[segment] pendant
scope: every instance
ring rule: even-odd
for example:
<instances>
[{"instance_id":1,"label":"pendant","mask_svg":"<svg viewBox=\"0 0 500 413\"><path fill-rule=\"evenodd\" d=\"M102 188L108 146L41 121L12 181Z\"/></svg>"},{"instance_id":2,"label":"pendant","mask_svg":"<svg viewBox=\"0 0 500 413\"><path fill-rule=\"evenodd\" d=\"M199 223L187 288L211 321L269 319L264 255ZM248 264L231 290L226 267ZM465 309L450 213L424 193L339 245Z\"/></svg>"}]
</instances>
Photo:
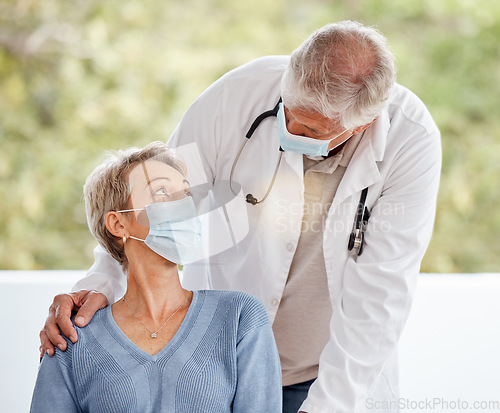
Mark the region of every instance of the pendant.
<instances>
[{"instance_id":1,"label":"pendant","mask_svg":"<svg viewBox=\"0 0 500 413\"><path fill-rule=\"evenodd\" d=\"M156 338L157 337L156 333L152 333L151 336L151 338Z\"/></svg>"}]
</instances>

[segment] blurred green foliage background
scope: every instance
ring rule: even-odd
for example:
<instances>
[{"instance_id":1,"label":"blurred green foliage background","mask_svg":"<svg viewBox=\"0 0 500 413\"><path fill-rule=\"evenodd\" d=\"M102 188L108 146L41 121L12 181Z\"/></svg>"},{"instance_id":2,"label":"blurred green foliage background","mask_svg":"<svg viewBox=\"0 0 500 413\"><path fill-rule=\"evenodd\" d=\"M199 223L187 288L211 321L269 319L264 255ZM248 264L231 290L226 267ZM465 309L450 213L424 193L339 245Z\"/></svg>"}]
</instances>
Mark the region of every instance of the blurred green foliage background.
<instances>
[{"instance_id":1,"label":"blurred green foliage background","mask_svg":"<svg viewBox=\"0 0 500 413\"><path fill-rule=\"evenodd\" d=\"M0 0L0 269L85 269L93 263L92 250L96 243L87 229L81 192L85 178L103 156L104 150L143 145L153 140L167 139L189 104L213 81L227 71L256 57L271 54L289 54L313 31L329 22L350 19L376 26L386 35L397 57L398 81L418 94L429 108L442 132L444 163L435 232L421 270L428 272L500 272L500 242L495 240L500 231L500 192L498 186L500 174L500 2L496 0L347 0L271 1L186 0L180 1L98 0Z\"/></svg>"}]
</instances>

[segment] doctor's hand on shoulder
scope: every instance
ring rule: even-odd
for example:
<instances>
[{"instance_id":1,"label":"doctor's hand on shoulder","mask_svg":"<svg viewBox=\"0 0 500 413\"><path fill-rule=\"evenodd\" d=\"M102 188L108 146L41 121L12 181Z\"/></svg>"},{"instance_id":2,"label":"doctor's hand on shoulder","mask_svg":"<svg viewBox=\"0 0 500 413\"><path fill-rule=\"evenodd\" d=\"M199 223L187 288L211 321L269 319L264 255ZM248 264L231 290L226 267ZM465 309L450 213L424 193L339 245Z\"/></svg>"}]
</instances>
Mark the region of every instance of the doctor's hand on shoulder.
<instances>
[{"instance_id":1,"label":"doctor's hand on shoulder","mask_svg":"<svg viewBox=\"0 0 500 413\"><path fill-rule=\"evenodd\" d=\"M44 326L40 332L40 339L41 343L40 350L40 356L46 353L50 356L54 355L54 346L57 346L62 351L66 350L67 344L61 334L61 332L74 343L78 340L78 335L71 321L71 316L73 311L77 311L75 318L75 324L80 327L85 326L91 319L96 311L107 306L108 301L105 295L96 291L90 290L81 290L67 294L60 294L55 297L49 309L49 313Z\"/></svg>"}]
</instances>

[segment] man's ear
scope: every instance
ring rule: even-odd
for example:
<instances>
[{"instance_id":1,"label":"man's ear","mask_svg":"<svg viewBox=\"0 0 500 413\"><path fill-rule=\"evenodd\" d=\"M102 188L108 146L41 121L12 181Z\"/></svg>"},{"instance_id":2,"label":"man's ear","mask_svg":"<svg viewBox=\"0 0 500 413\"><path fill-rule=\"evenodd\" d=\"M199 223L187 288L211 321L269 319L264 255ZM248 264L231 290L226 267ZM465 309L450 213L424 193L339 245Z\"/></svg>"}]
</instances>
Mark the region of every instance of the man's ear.
<instances>
[{"instance_id":1,"label":"man's ear","mask_svg":"<svg viewBox=\"0 0 500 413\"><path fill-rule=\"evenodd\" d=\"M106 227L111 234L117 237L122 238L126 233L126 228L123 222L123 217L118 213L114 211L109 211L105 216L105 223Z\"/></svg>"},{"instance_id":2,"label":"man's ear","mask_svg":"<svg viewBox=\"0 0 500 413\"><path fill-rule=\"evenodd\" d=\"M358 134L364 131L365 130L374 123L377 119L378 118L375 118L369 123L361 126L357 128L352 131L354 136L355 135Z\"/></svg>"}]
</instances>

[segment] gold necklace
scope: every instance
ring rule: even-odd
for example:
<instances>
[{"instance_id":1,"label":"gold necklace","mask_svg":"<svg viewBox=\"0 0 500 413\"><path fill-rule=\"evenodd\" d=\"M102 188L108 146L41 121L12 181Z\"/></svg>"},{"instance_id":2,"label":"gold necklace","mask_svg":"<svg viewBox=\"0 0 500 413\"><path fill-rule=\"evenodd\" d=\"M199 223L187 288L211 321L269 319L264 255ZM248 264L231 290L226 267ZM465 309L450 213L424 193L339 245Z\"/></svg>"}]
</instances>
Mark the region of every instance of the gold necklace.
<instances>
[{"instance_id":1,"label":"gold necklace","mask_svg":"<svg viewBox=\"0 0 500 413\"><path fill-rule=\"evenodd\" d=\"M150 334L151 339L152 338L157 338L157 334L166 324L180 309L184 303L181 303L177 309L173 312L161 326L159 329L154 332L151 331L145 324L133 311L130 307L124 296L122 299L125 303L130 311L134 316L144 327Z\"/></svg>"}]
</instances>

